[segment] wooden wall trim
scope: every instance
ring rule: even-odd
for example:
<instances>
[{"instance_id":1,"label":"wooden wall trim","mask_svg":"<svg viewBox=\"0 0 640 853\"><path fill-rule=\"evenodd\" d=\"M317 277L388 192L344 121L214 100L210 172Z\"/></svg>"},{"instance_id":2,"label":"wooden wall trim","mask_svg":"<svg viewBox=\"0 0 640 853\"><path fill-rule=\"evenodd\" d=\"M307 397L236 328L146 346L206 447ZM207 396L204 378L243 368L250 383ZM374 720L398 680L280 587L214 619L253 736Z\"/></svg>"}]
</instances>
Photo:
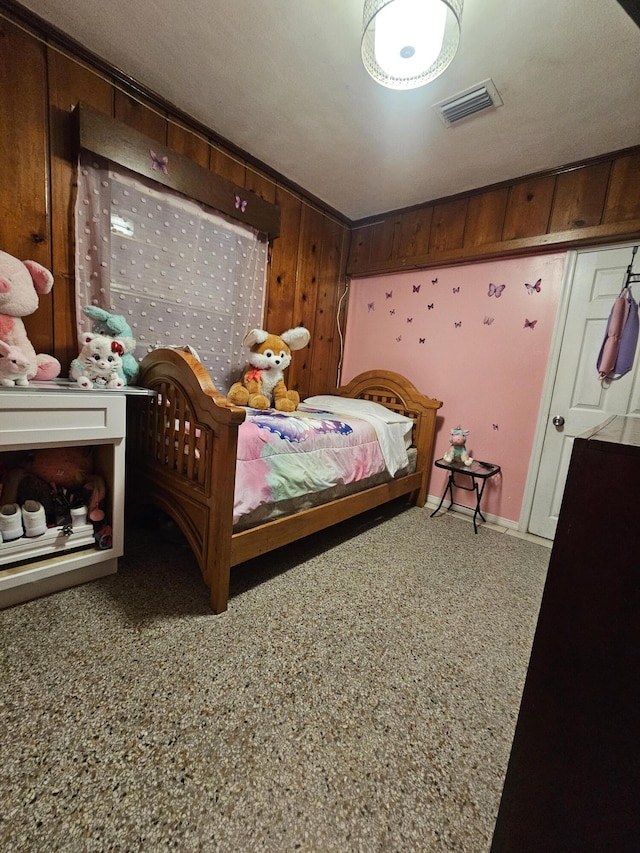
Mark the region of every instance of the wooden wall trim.
<instances>
[{"instance_id":1,"label":"wooden wall trim","mask_svg":"<svg viewBox=\"0 0 640 853\"><path fill-rule=\"evenodd\" d=\"M592 245L604 245L609 243L640 239L640 218L628 222L612 225L596 226L578 231L574 230L543 235L539 237L517 239L484 244L480 247L464 248L423 254L399 260L388 260L368 264L366 268L348 269L347 274L355 277L374 274L386 274L408 270L425 269L504 257L513 257L565 250Z\"/></svg>"},{"instance_id":2,"label":"wooden wall trim","mask_svg":"<svg viewBox=\"0 0 640 853\"><path fill-rule=\"evenodd\" d=\"M357 276L447 265L637 239L640 235L640 146L560 170L518 179L506 185L494 186L400 211L366 224L353 226L347 274Z\"/></svg>"},{"instance_id":3,"label":"wooden wall trim","mask_svg":"<svg viewBox=\"0 0 640 853\"><path fill-rule=\"evenodd\" d=\"M278 237L280 233L280 211L274 204L202 167L190 159L81 102L74 110L78 146L146 178L157 182L223 213L231 218L255 229L270 239ZM166 157L167 161L163 167L158 164ZM151 151L157 156L158 161L154 161Z\"/></svg>"}]
</instances>

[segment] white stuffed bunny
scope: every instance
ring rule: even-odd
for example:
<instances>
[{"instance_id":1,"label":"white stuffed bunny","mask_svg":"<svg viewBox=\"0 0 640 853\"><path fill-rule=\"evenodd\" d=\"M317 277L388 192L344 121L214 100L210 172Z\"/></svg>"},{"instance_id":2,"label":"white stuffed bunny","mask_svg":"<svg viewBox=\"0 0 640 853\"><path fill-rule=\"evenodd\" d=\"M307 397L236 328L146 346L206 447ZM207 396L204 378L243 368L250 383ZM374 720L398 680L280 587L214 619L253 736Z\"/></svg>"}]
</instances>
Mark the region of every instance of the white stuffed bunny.
<instances>
[{"instance_id":1,"label":"white stuffed bunny","mask_svg":"<svg viewBox=\"0 0 640 853\"><path fill-rule=\"evenodd\" d=\"M0 340L0 385L9 387L14 386L27 386L29 383L27 378L31 365L29 358L23 350L16 346L10 345Z\"/></svg>"}]
</instances>

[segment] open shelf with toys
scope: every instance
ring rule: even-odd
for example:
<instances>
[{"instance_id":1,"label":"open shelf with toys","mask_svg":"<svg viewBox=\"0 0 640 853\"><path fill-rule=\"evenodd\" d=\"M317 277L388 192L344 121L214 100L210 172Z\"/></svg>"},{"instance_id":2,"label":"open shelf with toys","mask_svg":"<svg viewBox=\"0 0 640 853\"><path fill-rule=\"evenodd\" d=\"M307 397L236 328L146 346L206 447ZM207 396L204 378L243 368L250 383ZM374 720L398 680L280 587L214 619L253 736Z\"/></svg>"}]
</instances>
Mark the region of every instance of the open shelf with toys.
<instances>
[{"instance_id":1,"label":"open shelf with toys","mask_svg":"<svg viewBox=\"0 0 640 853\"><path fill-rule=\"evenodd\" d=\"M124 392L83 390L73 383L55 381L20 387L0 388L0 469L3 489L0 495L0 514L14 502L21 511L27 500L46 511L46 530L36 536L17 536L14 527L10 541L0 542L0 608L117 572L118 559L123 552L126 402Z\"/></svg>"}]
</instances>

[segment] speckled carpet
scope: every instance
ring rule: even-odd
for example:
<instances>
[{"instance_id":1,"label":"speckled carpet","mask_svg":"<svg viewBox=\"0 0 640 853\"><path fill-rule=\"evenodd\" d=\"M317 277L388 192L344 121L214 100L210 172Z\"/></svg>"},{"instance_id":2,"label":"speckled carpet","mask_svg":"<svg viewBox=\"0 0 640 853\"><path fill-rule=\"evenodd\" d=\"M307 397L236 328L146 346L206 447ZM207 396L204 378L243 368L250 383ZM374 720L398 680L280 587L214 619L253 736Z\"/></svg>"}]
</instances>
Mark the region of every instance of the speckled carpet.
<instances>
[{"instance_id":1,"label":"speckled carpet","mask_svg":"<svg viewBox=\"0 0 640 853\"><path fill-rule=\"evenodd\" d=\"M395 508L382 509L233 570L230 610L217 618L209 612L207 593L190 551L142 526L129 530L120 574L0 612L1 668L0 849L8 851L303 851L421 851L486 851L490 846L550 551L540 545L482 528L476 537L470 524L449 514L430 519L428 510Z\"/></svg>"}]
</instances>

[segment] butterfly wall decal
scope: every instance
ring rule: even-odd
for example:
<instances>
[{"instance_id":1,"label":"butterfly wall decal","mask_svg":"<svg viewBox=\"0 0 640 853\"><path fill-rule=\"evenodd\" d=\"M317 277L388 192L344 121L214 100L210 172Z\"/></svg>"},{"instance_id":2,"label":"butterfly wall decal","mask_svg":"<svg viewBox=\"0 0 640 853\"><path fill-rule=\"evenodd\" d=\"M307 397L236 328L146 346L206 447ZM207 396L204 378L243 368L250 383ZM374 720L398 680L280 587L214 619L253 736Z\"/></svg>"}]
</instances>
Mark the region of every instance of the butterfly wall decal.
<instances>
[{"instance_id":1,"label":"butterfly wall decal","mask_svg":"<svg viewBox=\"0 0 640 853\"><path fill-rule=\"evenodd\" d=\"M531 295L535 292L541 292L541 279L538 279L534 285L527 283L524 285L527 290L528 294Z\"/></svg>"},{"instance_id":2,"label":"butterfly wall decal","mask_svg":"<svg viewBox=\"0 0 640 853\"><path fill-rule=\"evenodd\" d=\"M524 328L529 328L534 329L538 321L536 320L531 321L527 319L525 319Z\"/></svg>"},{"instance_id":3,"label":"butterfly wall decal","mask_svg":"<svg viewBox=\"0 0 640 853\"><path fill-rule=\"evenodd\" d=\"M427 305L428 310L433 310L434 308L434 303L431 303Z\"/></svg>"},{"instance_id":4,"label":"butterfly wall decal","mask_svg":"<svg viewBox=\"0 0 640 853\"><path fill-rule=\"evenodd\" d=\"M493 426L493 430L498 431L499 429L499 428L498 424L494 423Z\"/></svg>"},{"instance_id":5,"label":"butterfly wall decal","mask_svg":"<svg viewBox=\"0 0 640 853\"><path fill-rule=\"evenodd\" d=\"M399 342L401 342L402 338L402 336L400 335L396 337L396 341Z\"/></svg>"},{"instance_id":6,"label":"butterfly wall decal","mask_svg":"<svg viewBox=\"0 0 640 853\"><path fill-rule=\"evenodd\" d=\"M413 319L413 317L407 317L406 320L407 323L412 323Z\"/></svg>"},{"instance_id":7,"label":"butterfly wall decal","mask_svg":"<svg viewBox=\"0 0 640 853\"><path fill-rule=\"evenodd\" d=\"M489 286L488 295L489 297L494 296L497 298L501 297L506 285L502 284L503 285L496 286L490 282Z\"/></svg>"},{"instance_id":8,"label":"butterfly wall decal","mask_svg":"<svg viewBox=\"0 0 640 853\"><path fill-rule=\"evenodd\" d=\"M457 287L453 287L452 290L454 294L458 293L460 292L460 288L459 286Z\"/></svg>"},{"instance_id":9,"label":"butterfly wall decal","mask_svg":"<svg viewBox=\"0 0 640 853\"><path fill-rule=\"evenodd\" d=\"M149 149L149 153L152 161L152 169L162 171L164 175L168 175L168 156L164 156L160 157L153 149Z\"/></svg>"},{"instance_id":10,"label":"butterfly wall decal","mask_svg":"<svg viewBox=\"0 0 640 853\"><path fill-rule=\"evenodd\" d=\"M421 285L415 285L414 283L413 288L413 293L419 293L420 291Z\"/></svg>"},{"instance_id":11,"label":"butterfly wall decal","mask_svg":"<svg viewBox=\"0 0 640 853\"><path fill-rule=\"evenodd\" d=\"M237 194L235 194L235 198L234 205L236 209L240 209L243 214L246 210L248 205L248 200L242 198Z\"/></svg>"},{"instance_id":12,"label":"butterfly wall decal","mask_svg":"<svg viewBox=\"0 0 640 853\"><path fill-rule=\"evenodd\" d=\"M371 302L367 304L368 310L370 312L375 310L375 304L374 302Z\"/></svg>"},{"instance_id":13,"label":"butterfly wall decal","mask_svg":"<svg viewBox=\"0 0 640 853\"><path fill-rule=\"evenodd\" d=\"M456 321L455 323L455 327L458 328L460 328L462 324L462 321Z\"/></svg>"},{"instance_id":14,"label":"butterfly wall decal","mask_svg":"<svg viewBox=\"0 0 640 853\"><path fill-rule=\"evenodd\" d=\"M433 279L432 280L432 285L434 285L438 283L438 279L437 277Z\"/></svg>"},{"instance_id":15,"label":"butterfly wall decal","mask_svg":"<svg viewBox=\"0 0 640 853\"><path fill-rule=\"evenodd\" d=\"M422 337L418 339L420 344L424 344L426 339Z\"/></svg>"},{"instance_id":16,"label":"butterfly wall decal","mask_svg":"<svg viewBox=\"0 0 640 853\"><path fill-rule=\"evenodd\" d=\"M490 325L494 322L494 318L492 317L485 316L483 322L483 324L488 325Z\"/></svg>"},{"instance_id":17,"label":"butterfly wall decal","mask_svg":"<svg viewBox=\"0 0 640 853\"><path fill-rule=\"evenodd\" d=\"M390 309L389 313L391 316L395 315L395 309Z\"/></svg>"},{"instance_id":18,"label":"butterfly wall decal","mask_svg":"<svg viewBox=\"0 0 640 853\"><path fill-rule=\"evenodd\" d=\"M385 290L385 295L387 300L388 299L392 298L393 295L393 291L387 292Z\"/></svg>"}]
</instances>

